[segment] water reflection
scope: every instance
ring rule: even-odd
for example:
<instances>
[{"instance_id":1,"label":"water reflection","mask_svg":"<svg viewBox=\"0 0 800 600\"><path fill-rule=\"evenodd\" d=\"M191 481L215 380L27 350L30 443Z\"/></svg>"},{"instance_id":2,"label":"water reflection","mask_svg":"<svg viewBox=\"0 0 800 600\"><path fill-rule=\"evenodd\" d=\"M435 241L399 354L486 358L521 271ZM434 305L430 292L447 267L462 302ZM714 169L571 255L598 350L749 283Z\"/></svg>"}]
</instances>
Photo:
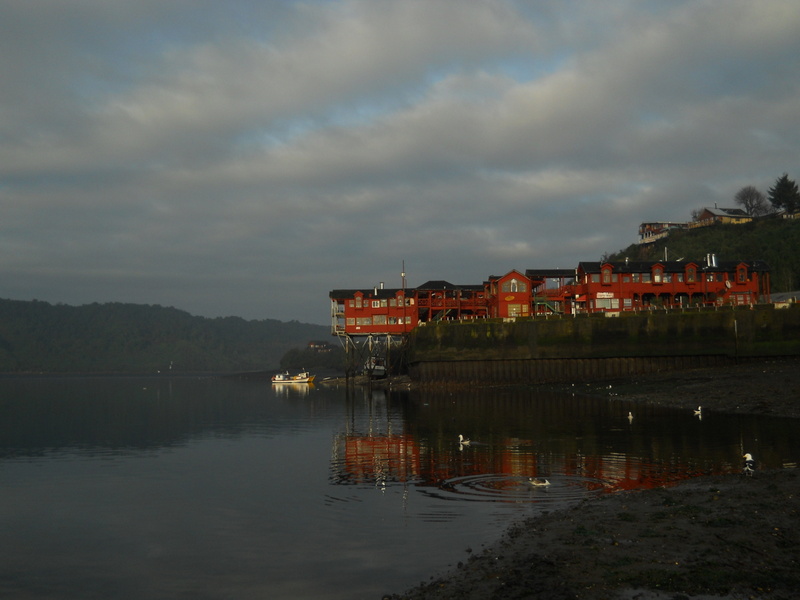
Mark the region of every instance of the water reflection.
<instances>
[{"instance_id":1,"label":"water reflection","mask_svg":"<svg viewBox=\"0 0 800 600\"><path fill-rule=\"evenodd\" d=\"M763 466L776 468L793 463L798 452L793 421L769 420L769 435L761 431L768 420L706 412L704 421L692 410L676 410L612 400L573 396L536 394L529 391L481 391L461 393L390 393L372 390L368 399L351 400L349 423L336 437L332 458L332 483L343 485L372 485L411 484L427 495L444 500L499 502L570 503L593 494L658 487L700 475L739 472L743 451L758 447ZM530 485L530 478L544 477L552 484L543 490ZM459 443L460 433L468 433L472 443Z\"/></svg>"},{"instance_id":2,"label":"water reflection","mask_svg":"<svg viewBox=\"0 0 800 600\"><path fill-rule=\"evenodd\" d=\"M604 400L493 391L446 395L289 386L276 390L268 383L212 379L122 378L0 379L0 475L4 485L0 501L0 587L3 597L82 598L264 597L331 598L375 597L406 588L464 559L464 548L491 542L516 518L610 491L659 485L701 473L737 471L744 447L767 468L798 461L797 421L718 415L704 406L702 422L694 414ZM546 477L551 485L542 488L530 485L530 477ZM470 446L458 446L459 433L472 437Z\"/></svg>"},{"instance_id":3,"label":"water reflection","mask_svg":"<svg viewBox=\"0 0 800 600\"><path fill-rule=\"evenodd\" d=\"M300 398L306 398L313 391L317 389L314 383L291 384L292 383L272 383L272 389L275 396L285 399Z\"/></svg>"}]
</instances>

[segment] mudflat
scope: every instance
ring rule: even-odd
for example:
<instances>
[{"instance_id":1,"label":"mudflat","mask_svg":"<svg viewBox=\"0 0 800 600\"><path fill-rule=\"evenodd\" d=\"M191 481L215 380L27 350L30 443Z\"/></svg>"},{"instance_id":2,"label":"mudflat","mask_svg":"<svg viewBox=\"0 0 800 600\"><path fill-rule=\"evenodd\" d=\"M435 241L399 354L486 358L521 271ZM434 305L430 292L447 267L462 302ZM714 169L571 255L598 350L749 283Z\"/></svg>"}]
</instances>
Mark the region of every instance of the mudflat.
<instances>
[{"instance_id":1,"label":"mudflat","mask_svg":"<svg viewBox=\"0 0 800 600\"><path fill-rule=\"evenodd\" d=\"M757 469L752 476L737 474L696 478L673 486L638 492L626 492L589 499L572 508L554 511L519 523L510 528L499 542L479 553L468 553L451 573L433 574L432 579L408 591L384 598L416 600L462 599L467 600L511 599L663 600L758 599L788 600L800 597L800 469L761 470ZM724 367L650 374L617 381L571 386L546 386L599 396L610 396L689 409L702 406L704 411L767 415L796 419L800 436L800 358L749 361Z\"/></svg>"}]
</instances>

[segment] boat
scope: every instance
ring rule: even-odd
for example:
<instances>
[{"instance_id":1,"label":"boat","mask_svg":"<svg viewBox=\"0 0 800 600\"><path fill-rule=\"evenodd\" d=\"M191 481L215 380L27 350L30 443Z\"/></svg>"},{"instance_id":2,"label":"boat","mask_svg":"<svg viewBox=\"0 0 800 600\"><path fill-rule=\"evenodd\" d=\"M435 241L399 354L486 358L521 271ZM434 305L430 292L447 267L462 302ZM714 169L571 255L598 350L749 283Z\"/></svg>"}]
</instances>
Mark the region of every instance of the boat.
<instances>
[{"instance_id":1,"label":"boat","mask_svg":"<svg viewBox=\"0 0 800 600\"><path fill-rule=\"evenodd\" d=\"M288 371L276 374L272 378L272 383L313 383L315 376L306 371L301 372L296 375L290 375Z\"/></svg>"},{"instance_id":2,"label":"boat","mask_svg":"<svg viewBox=\"0 0 800 600\"><path fill-rule=\"evenodd\" d=\"M364 374L372 378L381 378L386 376L387 372L385 359L381 357L370 357L366 362L363 370Z\"/></svg>"}]
</instances>

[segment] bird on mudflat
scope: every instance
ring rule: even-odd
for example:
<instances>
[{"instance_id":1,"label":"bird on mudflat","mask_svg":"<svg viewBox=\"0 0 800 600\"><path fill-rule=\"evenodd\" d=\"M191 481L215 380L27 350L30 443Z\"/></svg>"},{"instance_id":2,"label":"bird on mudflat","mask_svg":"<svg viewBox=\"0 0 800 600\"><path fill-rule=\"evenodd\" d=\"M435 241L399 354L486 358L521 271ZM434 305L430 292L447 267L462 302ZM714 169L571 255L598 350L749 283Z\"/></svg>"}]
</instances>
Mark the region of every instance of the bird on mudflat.
<instances>
[{"instance_id":1,"label":"bird on mudflat","mask_svg":"<svg viewBox=\"0 0 800 600\"><path fill-rule=\"evenodd\" d=\"M464 445L469 445L471 442L469 438L465 438L462 434L459 434L458 439L459 437L459 444Z\"/></svg>"},{"instance_id":2,"label":"bird on mudflat","mask_svg":"<svg viewBox=\"0 0 800 600\"><path fill-rule=\"evenodd\" d=\"M535 477L537 478L529 478L529 481L531 485L536 486L550 486L550 482L546 479L542 478Z\"/></svg>"},{"instance_id":3,"label":"bird on mudflat","mask_svg":"<svg viewBox=\"0 0 800 600\"><path fill-rule=\"evenodd\" d=\"M742 473L748 476L752 476L755 470L756 466L755 461L750 453L743 454L744 461L744 465Z\"/></svg>"}]
</instances>

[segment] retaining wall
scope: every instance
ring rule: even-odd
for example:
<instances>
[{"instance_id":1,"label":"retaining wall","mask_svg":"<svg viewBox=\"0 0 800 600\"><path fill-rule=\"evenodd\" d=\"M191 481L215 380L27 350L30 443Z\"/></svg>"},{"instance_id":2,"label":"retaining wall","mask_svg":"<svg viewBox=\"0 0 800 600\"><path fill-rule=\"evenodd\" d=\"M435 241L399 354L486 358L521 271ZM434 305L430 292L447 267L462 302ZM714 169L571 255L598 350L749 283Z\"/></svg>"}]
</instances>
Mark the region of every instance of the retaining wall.
<instances>
[{"instance_id":1,"label":"retaining wall","mask_svg":"<svg viewBox=\"0 0 800 600\"><path fill-rule=\"evenodd\" d=\"M570 317L519 319L509 323L499 320L429 323L414 330L409 339L408 355L411 378L424 382L543 382L574 381L610 378L649 372L725 364L748 358L800 355L800 304L776 310L771 304L759 306L700 311L623 313L613 317L602 315L581 315Z\"/></svg>"}]
</instances>

